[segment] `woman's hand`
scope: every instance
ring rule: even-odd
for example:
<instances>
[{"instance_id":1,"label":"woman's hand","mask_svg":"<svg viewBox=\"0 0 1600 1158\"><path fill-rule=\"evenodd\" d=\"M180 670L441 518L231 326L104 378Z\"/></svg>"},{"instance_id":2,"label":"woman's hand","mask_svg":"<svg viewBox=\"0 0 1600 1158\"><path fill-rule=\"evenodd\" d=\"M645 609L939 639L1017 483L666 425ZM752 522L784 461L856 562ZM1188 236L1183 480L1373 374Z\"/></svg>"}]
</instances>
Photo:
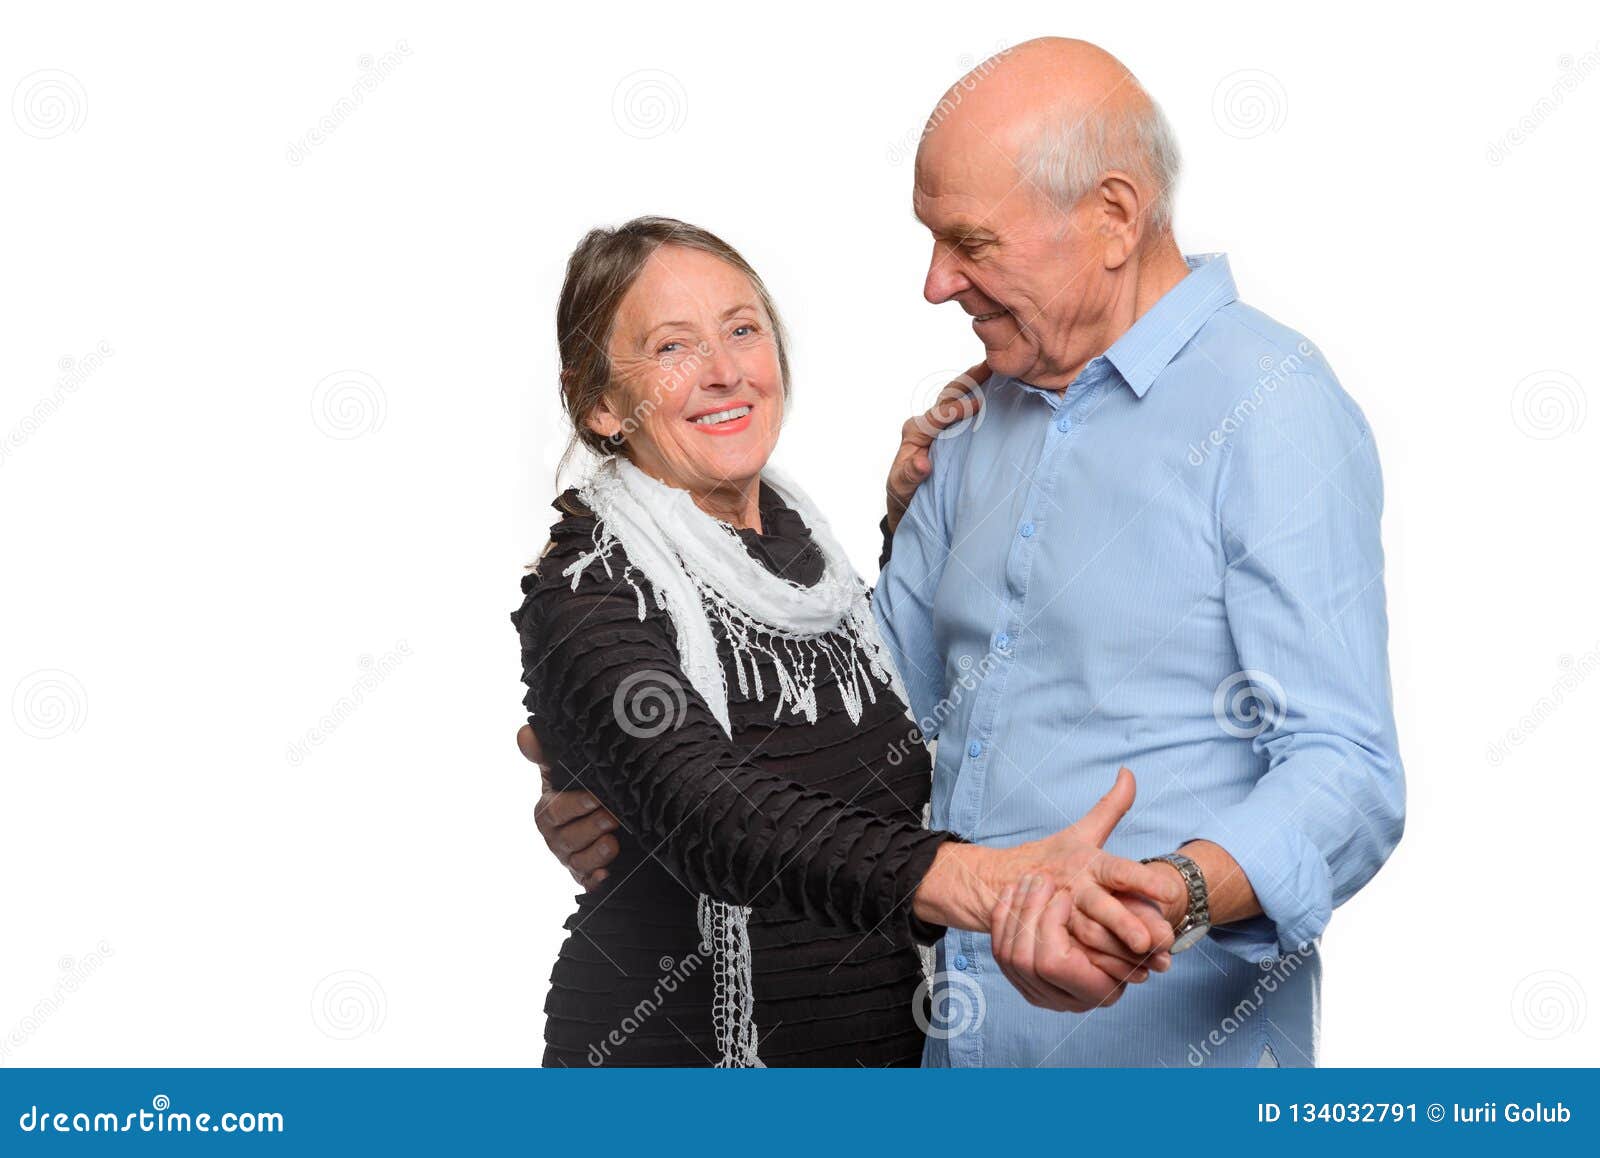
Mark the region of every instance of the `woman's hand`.
<instances>
[{"instance_id":1,"label":"woman's hand","mask_svg":"<svg viewBox=\"0 0 1600 1158\"><path fill-rule=\"evenodd\" d=\"M606 866L618 855L620 848L616 837L609 835L618 828L617 819L588 792L573 790L557 792L552 789L541 746L531 726L523 725L517 736L519 749L528 760L539 766L543 791L535 809L536 825L548 848L586 891L593 891L609 876Z\"/></svg>"},{"instance_id":2,"label":"woman's hand","mask_svg":"<svg viewBox=\"0 0 1600 1158\"><path fill-rule=\"evenodd\" d=\"M908 419L902 427L902 440L890 470L887 483L887 514L890 533L894 530L916 491L932 472L928 448L951 427L977 415L983 403L982 386L992 373L986 362L980 362L943 388L937 400L925 413Z\"/></svg>"}]
</instances>

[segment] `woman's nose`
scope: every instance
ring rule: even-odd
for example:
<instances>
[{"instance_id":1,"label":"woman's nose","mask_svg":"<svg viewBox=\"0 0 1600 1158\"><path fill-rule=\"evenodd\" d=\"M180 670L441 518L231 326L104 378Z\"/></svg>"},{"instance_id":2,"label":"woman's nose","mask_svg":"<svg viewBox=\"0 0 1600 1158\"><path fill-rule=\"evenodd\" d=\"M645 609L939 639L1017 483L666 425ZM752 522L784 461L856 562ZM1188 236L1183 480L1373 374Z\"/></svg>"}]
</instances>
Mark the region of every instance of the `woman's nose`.
<instances>
[{"instance_id":1,"label":"woman's nose","mask_svg":"<svg viewBox=\"0 0 1600 1158\"><path fill-rule=\"evenodd\" d=\"M738 363L726 346L720 342L709 343L702 368L701 383L702 388L733 388L740 384L742 376Z\"/></svg>"}]
</instances>

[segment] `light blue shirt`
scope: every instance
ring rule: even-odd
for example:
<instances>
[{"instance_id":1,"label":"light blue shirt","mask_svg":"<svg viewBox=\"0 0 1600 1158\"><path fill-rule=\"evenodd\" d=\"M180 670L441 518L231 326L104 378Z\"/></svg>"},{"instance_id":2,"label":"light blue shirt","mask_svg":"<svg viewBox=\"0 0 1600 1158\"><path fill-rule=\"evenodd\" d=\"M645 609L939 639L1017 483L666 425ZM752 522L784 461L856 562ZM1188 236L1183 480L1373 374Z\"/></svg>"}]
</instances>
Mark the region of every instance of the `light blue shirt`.
<instances>
[{"instance_id":1,"label":"light blue shirt","mask_svg":"<svg viewBox=\"0 0 1600 1158\"><path fill-rule=\"evenodd\" d=\"M900 525L873 604L926 735L937 738L931 823L983 844L1005 847L1046 836L1085 814L1126 764L1138 778L1138 801L1105 847L1128 858L1156 855L1201 838L1226 848L1246 873L1265 915L1221 929L1112 1006L1076 1016L1031 1007L997 970L986 935L953 929L939 945L940 992L924 1065L1315 1065L1321 968L1316 946L1334 910L1373 877L1401 836L1405 799L1387 668L1379 464L1366 419L1307 340L1239 301L1225 255L1189 259L1190 272L1059 395L1007 378L990 379L979 420L935 442L932 471Z\"/></svg>"}]
</instances>

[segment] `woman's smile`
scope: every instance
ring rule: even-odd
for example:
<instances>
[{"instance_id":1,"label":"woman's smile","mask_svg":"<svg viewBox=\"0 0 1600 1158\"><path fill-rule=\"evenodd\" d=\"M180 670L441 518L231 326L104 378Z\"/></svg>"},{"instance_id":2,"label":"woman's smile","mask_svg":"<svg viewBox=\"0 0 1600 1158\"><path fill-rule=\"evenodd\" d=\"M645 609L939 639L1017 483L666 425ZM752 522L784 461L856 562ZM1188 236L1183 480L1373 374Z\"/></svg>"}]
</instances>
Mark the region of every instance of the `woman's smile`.
<instances>
[{"instance_id":1,"label":"woman's smile","mask_svg":"<svg viewBox=\"0 0 1600 1158\"><path fill-rule=\"evenodd\" d=\"M754 408L753 404L741 404L704 412L686 420L701 433L712 435L728 435L740 433L748 428L751 423L750 416Z\"/></svg>"}]
</instances>

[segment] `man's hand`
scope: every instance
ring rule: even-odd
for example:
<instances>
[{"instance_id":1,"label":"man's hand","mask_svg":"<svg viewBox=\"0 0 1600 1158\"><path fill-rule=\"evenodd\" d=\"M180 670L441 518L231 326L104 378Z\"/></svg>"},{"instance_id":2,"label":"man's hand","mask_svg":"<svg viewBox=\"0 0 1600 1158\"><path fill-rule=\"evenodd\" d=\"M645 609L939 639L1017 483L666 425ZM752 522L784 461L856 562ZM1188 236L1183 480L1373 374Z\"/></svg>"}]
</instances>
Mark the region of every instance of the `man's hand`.
<instances>
[{"instance_id":1,"label":"man's hand","mask_svg":"<svg viewBox=\"0 0 1600 1158\"><path fill-rule=\"evenodd\" d=\"M1117 1002L1128 984L1145 981L1149 969L1089 950L1069 936L1068 927L1073 914L1072 891L1058 888L1052 875L1030 873L1004 890L992 916L991 945L994 957L1003 974L1031 1004L1058 1011L1080 1013Z\"/></svg>"},{"instance_id":2,"label":"man's hand","mask_svg":"<svg viewBox=\"0 0 1600 1158\"><path fill-rule=\"evenodd\" d=\"M1141 896L1113 892L1114 897L1126 909L1145 924L1150 938L1150 950L1142 953L1134 951L1099 922L1077 911L1070 913L1067 930L1094 962L1111 975L1121 977L1167 971L1171 966L1171 948L1176 921L1168 918L1163 908Z\"/></svg>"},{"instance_id":3,"label":"man's hand","mask_svg":"<svg viewBox=\"0 0 1600 1158\"><path fill-rule=\"evenodd\" d=\"M928 451L933 442L951 427L977 415L983 403L981 387L992 373L986 362L980 362L943 388L938 399L924 414L908 419L902 427L902 440L889 473L887 485L887 505L889 529L893 532L917 489L931 474L932 466Z\"/></svg>"},{"instance_id":4,"label":"man's hand","mask_svg":"<svg viewBox=\"0 0 1600 1158\"><path fill-rule=\"evenodd\" d=\"M543 792L535 808L535 824L550 850L586 891L593 891L609 876L605 866L614 860L620 850L617 838L607 835L618 828L617 820L589 793L576 790L553 792L541 747L530 725L523 725L517 736L518 746L524 756L540 768Z\"/></svg>"}]
</instances>

